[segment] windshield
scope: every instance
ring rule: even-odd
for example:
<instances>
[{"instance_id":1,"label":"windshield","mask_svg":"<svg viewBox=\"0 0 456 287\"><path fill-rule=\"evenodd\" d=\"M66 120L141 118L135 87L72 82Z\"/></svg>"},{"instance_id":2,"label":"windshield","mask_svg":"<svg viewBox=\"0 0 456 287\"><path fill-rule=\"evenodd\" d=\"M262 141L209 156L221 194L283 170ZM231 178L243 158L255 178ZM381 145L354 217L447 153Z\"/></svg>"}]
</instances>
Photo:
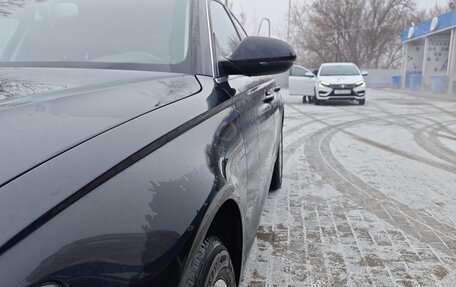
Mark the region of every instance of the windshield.
<instances>
[{"instance_id":1,"label":"windshield","mask_svg":"<svg viewBox=\"0 0 456 287\"><path fill-rule=\"evenodd\" d=\"M174 66L184 63L189 53L189 28L190 24L189 15L189 0L163 0L159 1L137 0L133 6L130 1L120 0L64 0L38 0L36 1L0 1L0 60L3 66L14 63L42 63L45 67L52 63L59 63L59 66L65 66L65 63L85 63L91 67L95 63L122 63L151 65L152 69L170 71Z\"/></svg>"},{"instance_id":2,"label":"windshield","mask_svg":"<svg viewBox=\"0 0 456 287\"><path fill-rule=\"evenodd\" d=\"M321 66L320 76L356 76L360 75L360 74L358 70L355 66L349 65L330 65L326 66Z\"/></svg>"}]
</instances>

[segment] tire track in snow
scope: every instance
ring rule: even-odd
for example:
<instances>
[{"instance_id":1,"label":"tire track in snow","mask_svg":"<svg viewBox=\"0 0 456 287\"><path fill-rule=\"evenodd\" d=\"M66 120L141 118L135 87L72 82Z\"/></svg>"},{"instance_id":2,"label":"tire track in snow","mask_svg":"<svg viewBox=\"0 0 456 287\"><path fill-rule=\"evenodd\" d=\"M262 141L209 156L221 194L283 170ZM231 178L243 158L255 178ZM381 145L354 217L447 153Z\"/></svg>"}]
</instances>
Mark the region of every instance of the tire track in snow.
<instances>
[{"instance_id":1,"label":"tire track in snow","mask_svg":"<svg viewBox=\"0 0 456 287\"><path fill-rule=\"evenodd\" d=\"M305 145L304 151L307 159L313 168L318 171L323 178L336 189L383 220L400 229L406 233L420 240L425 240L427 244L434 245L438 249L449 254L456 255L455 251L450 249L441 237L447 237L452 240L456 240L456 228L439 222L433 218L422 212L411 208L389 197L379 190L371 186L349 171L334 157L330 148L330 143L332 139L337 133L342 132L346 134L353 135L344 129L374 120L378 120L380 117L372 117L362 120L356 120L335 125L331 125L323 122L326 126L310 135L307 135L296 140L291 146L295 149L302 145ZM383 209L387 210L392 214L405 217L416 224L412 225L402 224L395 221L390 217L384 215ZM432 165L448 171L451 167L436 162L430 161ZM411 115L397 115L394 117L398 118ZM418 114L425 115L430 113L419 113ZM421 158L414 158L420 162ZM428 236L433 233L436 236ZM290 150L287 152L291 153L294 151ZM446 247L442 250L442 245ZM442 243L436 245L436 242Z\"/></svg>"}]
</instances>

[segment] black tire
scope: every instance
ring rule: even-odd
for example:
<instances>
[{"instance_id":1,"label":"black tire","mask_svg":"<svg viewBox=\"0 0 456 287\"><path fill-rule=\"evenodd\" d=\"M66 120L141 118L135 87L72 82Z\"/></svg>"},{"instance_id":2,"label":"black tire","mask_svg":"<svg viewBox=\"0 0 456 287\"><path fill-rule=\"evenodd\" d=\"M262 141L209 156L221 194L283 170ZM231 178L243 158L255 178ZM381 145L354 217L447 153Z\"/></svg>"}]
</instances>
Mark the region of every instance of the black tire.
<instances>
[{"instance_id":1,"label":"black tire","mask_svg":"<svg viewBox=\"0 0 456 287\"><path fill-rule=\"evenodd\" d=\"M213 236L206 239L201 246L197 256L193 261L192 266L192 271L190 277L185 286L188 287L214 287L217 282L221 281L226 284L227 287L236 287L236 282L235 275L229 252L220 240L217 237Z\"/></svg>"},{"instance_id":2,"label":"black tire","mask_svg":"<svg viewBox=\"0 0 456 287\"><path fill-rule=\"evenodd\" d=\"M279 145L277 153L276 160L274 165L274 169L270 187L270 191L274 191L280 189L282 185L283 171L283 134L281 130Z\"/></svg>"},{"instance_id":3,"label":"black tire","mask_svg":"<svg viewBox=\"0 0 456 287\"><path fill-rule=\"evenodd\" d=\"M315 102L314 100L315 105L320 105L321 103L321 101L316 98L315 97Z\"/></svg>"},{"instance_id":4,"label":"black tire","mask_svg":"<svg viewBox=\"0 0 456 287\"><path fill-rule=\"evenodd\" d=\"M359 105L365 105L365 99L357 101L359 102Z\"/></svg>"},{"instance_id":5,"label":"black tire","mask_svg":"<svg viewBox=\"0 0 456 287\"><path fill-rule=\"evenodd\" d=\"M307 102L306 98L308 97L304 96L303 95L302 102L305 103Z\"/></svg>"}]
</instances>

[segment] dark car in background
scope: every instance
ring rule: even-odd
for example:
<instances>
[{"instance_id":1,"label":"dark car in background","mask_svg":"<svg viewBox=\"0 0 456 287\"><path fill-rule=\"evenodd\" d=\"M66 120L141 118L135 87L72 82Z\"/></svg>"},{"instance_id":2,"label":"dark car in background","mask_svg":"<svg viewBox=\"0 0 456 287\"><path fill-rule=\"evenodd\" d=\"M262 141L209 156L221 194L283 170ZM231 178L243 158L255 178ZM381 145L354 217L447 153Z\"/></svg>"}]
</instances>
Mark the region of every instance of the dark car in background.
<instances>
[{"instance_id":1,"label":"dark car in background","mask_svg":"<svg viewBox=\"0 0 456 287\"><path fill-rule=\"evenodd\" d=\"M270 75L287 71L296 57L293 48L281 40L247 36L235 18L220 2L209 0L163 0L155 1L85 0L51 1L0 1L0 286L5 287L32 286L238 286L244 264L254 240L268 190L280 188L282 175L282 129L284 110L279 87Z\"/></svg>"}]
</instances>

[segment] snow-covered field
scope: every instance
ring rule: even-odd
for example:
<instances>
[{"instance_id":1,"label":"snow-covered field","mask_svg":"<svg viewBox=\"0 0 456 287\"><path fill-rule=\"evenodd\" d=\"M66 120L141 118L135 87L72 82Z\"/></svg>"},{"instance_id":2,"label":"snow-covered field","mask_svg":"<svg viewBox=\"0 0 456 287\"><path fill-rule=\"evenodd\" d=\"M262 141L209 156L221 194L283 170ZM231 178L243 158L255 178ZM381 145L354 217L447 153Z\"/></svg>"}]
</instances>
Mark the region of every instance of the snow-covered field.
<instances>
[{"instance_id":1,"label":"snow-covered field","mask_svg":"<svg viewBox=\"0 0 456 287\"><path fill-rule=\"evenodd\" d=\"M301 98L288 97L284 92L286 115L284 130L284 181L282 189L269 195L262 218L257 238L249 258L242 287L276 286L456 286L456 99L412 96L392 91L370 90L365 107L354 103L340 102L319 106L302 103Z\"/></svg>"}]
</instances>

